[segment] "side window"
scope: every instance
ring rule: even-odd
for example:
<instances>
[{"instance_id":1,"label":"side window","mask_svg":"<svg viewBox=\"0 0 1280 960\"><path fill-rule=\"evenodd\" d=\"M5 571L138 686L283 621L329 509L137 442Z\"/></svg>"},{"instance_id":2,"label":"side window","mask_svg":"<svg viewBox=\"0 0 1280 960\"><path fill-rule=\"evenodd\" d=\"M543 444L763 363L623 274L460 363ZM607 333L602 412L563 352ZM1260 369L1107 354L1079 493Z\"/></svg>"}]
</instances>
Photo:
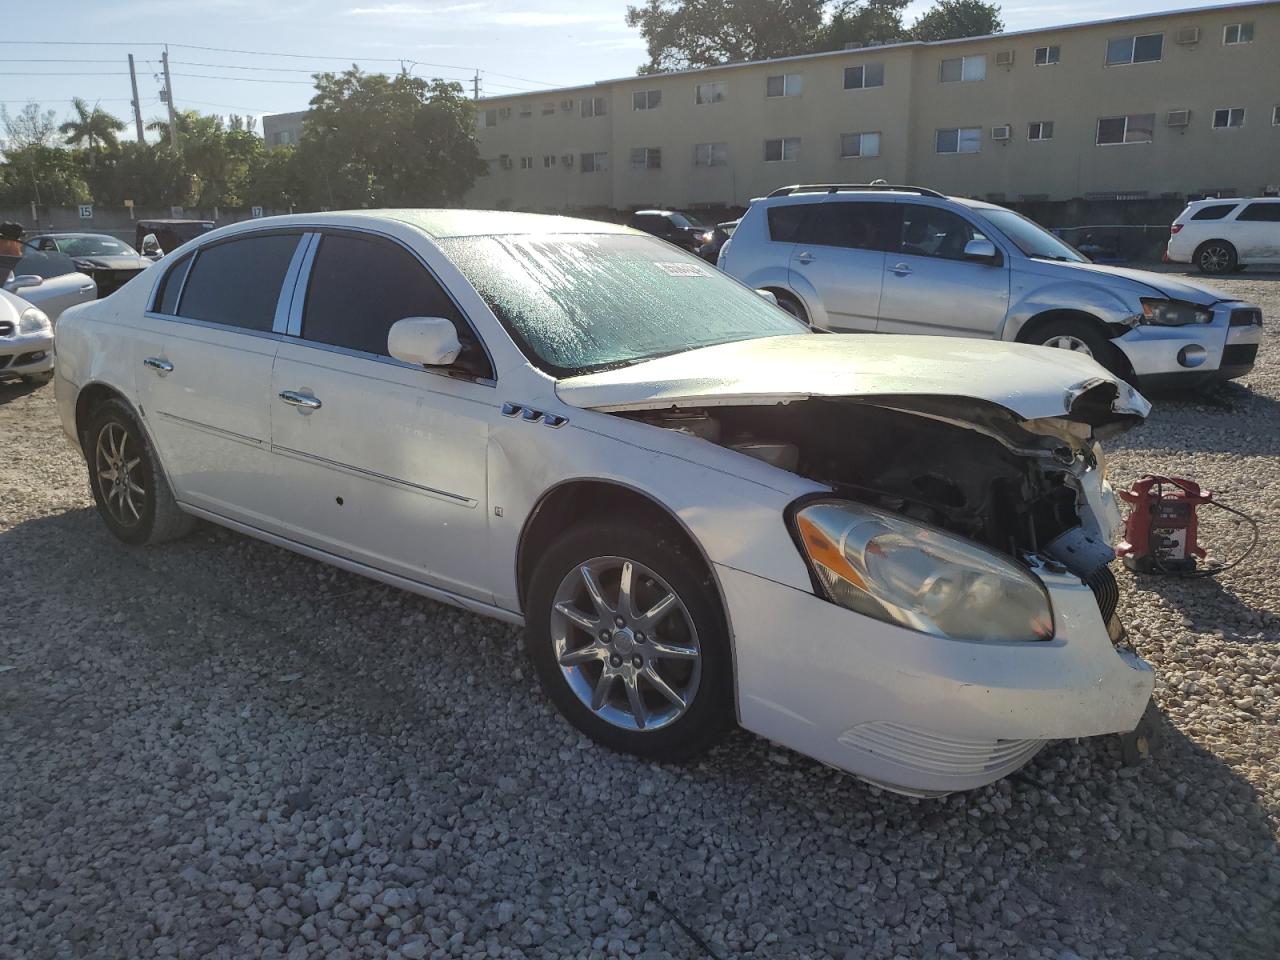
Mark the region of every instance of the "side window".
<instances>
[{"instance_id":1,"label":"side window","mask_svg":"<svg viewBox=\"0 0 1280 960\"><path fill-rule=\"evenodd\" d=\"M796 238L799 243L867 250L883 251L896 248L900 219L899 205L890 203L853 201L830 201L815 206L812 216L800 227Z\"/></svg>"},{"instance_id":2,"label":"side window","mask_svg":"<svg viewBox=\"0 0 1280 960\"><path fill-rule=\"evenodd\" d=\"M916 204L902 204L902 237L900 250L902 254L962 260L964 248L970 239L987 239L964 218L948 210Z\"/></svg>"},{"instance_id":3,"label":"side window","mask_svg":"<svg viewBox=\"0 0 1280 960\"><path fill-rule=\"evenodd\" d=\"M258 331L271 331L284 278L300 238L297 234L259 235L205 246L197 251L183 290L177 313L181 317L223 324Z\"/></svg>"},{"instance_id":4,"label":"side window","mask_svg":"<svg viewBox=\"0 0 1280 960\"><path fill-rule=\"evenodd\" d=\"M454 322L464 347L476 345L455 304L422 264L400 246L381 239L345 234L325 234L313 263L304 310L301 335L305 340L387 357L387 335L394 322L410 317L446 317Z\"/></svg>"},{"instance_id":5,"label":"side window","mask_svg":"<svg viewBox=\"0 0 1280 960\"><path fill-rule=\"evenodd\" d=\"M1280 222L1280 202L1255 202L1248 205L1236 218L1237 222L1245 221L1260 222Z\"/></svg>"},{"instance_id":6,"label":"side window","mask_svg":"<svg viewBox=\"0 0 1280 960\"><path fill-rule=\"evenodd\" d=\"M1230 204L1219 204L1203 207L1197 211L1190 219L1194 221L1219 220L1227 216L1231 211L1235 209L1236 204L1232 203Z\"/></svg>"},{"instance_id":7,"label":"side window","mask_svg":"<svg viewBox=\"0 0 1280 960\"><path fill-rule=\"evenodd\" d=\"M171 316L176 315L179 294L182 290L184 280L192 264L193 256L187 255L170 269L166 273L161 281L156 299L154 308L156 312Z\"/></svg>"},{"instance_id":8,"label":"side window","mask_svg":"<svg viewBox=\"0 0 1280 960\"><path fill-rule=\"evenodd\" d=\"M798 241L800 228L810 210L819 204L789 204L772 207L767 212L770 239L775 242L791 243Z\"/></svg>"}]
</instances>

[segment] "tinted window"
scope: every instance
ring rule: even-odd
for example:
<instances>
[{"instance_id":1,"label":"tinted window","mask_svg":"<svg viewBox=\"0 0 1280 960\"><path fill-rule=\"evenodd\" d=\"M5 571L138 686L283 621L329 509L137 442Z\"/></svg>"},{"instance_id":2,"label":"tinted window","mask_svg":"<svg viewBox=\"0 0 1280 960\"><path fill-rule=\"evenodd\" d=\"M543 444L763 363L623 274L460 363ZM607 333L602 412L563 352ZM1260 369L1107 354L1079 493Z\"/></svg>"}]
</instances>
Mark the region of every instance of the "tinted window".
<instances>
[{"instance_id":1,"label":"tinted window","mask_svg":"<svg viewBox=\"0 0 1280 960\"><path fill-rule=\"evenodd\" d=\"M175 315L179 295L182 289L183 281L192 263L192 256L186 256L171 268L162 280L156 301L156 311L162 314Z\"/></svg>"},{"instance_id":2,"label":"tinted window","mask_svg":"<svg viewBox=\"0 0 1280 960\"><path fill-rule=\"evenodd\" d=\"M1222 219L1230 213L1237 205L1232 203L1230 204L1221 204L1203 207L1196 212L1190 219L1195 221L1212 220L1218 220Z\"/></svg>"},{"instance_id":3,"label":"tinted window","mask_svg":"<svg viewBox=\"0 0 1280 960\"><path fill-rule=\"evenodd\" d=\"M27 247L24 254L11 269L14 276L33 275L46 279L50 279L72 273L78 272L70 257L62 253L50 251L35 251Z\"/></svg>"},{"instance_id":4,"label":"tinted window","mask_svg":"<svg viewBox=\"0 0 1280 960\"><path fill-rule=\"evenodd\" d=\"M457 308L424 266L400 246L378 239L342 234L324 235L313 265L303 318L302 337L311 341L386 356L388 331L395 322L410 317L445 317L455 322L461 339L465 333Z\"/></svg>"},{"instance_id":5,"label":"tinted window","mask_svg":"<svg viewBox=\"0 0 1280 960\"><path fill-rule=\"evenodd\" d=\"M969 240L985 237L963 218L947 210L913 204L902 204L903 215L901 252L905 254L953 259L963 259L964 248Z\"/></svg>"},{"instance_id":6,"label":"tinted window","mask_svg":"<svg viewBox=\"0 0 1280 960\"><path fill-rule=\"evenodd\" d=\"M817 205L797 233L796 238L800 243L880 251L896 248L900 212L897 204L874 202L845 202L835 201Z\"/></svg>"},{"instance_id":7,"label":"tinted window","mask_svg":"<svg viewBox=\"0 0 1280 960\"><path fill-rule=\"evenodd\" d=\"M1255 202L1247 206L1237 217L1237 222L1242 221L1280 222L1280 202L1272 203L1259 203Z\"/></svg>"},{"instance_id":8,"label":"tinted window","mask_svg":"<svg viewBox=\"0 0 1280 960\"><path fill-rule=\"evenodd\" d=\"M198 250L179 305L178 316L223 324L259 331L271 331L283 281L299 239L297 234L277 235L250 237L211 245Z\"/></svg>"},{"instance_id":9,"label":"tinted window","mask_svg":"<svg viewBox=\"0 0 1280 960\"><path fill-rule=\"evenodd\" d=\"M796 242L799 230L809 210L818 204L793 204L770 208L767 213L770 237L774 242Z\"/></svg>"}]
</instances>

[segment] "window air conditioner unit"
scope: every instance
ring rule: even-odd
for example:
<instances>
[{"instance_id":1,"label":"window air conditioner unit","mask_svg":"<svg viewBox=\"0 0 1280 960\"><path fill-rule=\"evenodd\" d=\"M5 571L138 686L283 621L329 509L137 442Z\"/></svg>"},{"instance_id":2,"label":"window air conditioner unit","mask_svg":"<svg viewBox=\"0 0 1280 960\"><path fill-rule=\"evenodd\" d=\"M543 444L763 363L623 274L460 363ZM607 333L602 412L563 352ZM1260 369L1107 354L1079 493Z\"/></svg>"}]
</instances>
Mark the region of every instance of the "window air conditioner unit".
<instances>
[{"instance_id":1,"label":"window air conditioner unit","mask_svg":"<svg viewBox=\"0 0 1280 960\"><path fill-rule=\"evenodd\" d=\"M1168 110L1166 121L1168 127L1185 127L1189 125L1190 119L1190 110L1186 109Z\"/></svg>"},{"instance_id":2,"label":"window air conditioner unit","mask_svg":"<svg viewBox=\"0 0 1280 960\"><path fill-rule=\"evenodd\" d=\"M1010 67L1014 64L1015 51L1011 50L997 52L995 56L995 62L996 66Z\"/></svg>"},{"instance_id":3,"label":"window air conditioner unit","mask_svg":"<svg viewBox=\"0 0 1280 960\"><path fill-rule=\"evenodd\" d=\"M1175 42L1179 45L1190 45L1198 43L1200 38L1200 32L1199 27L1184 27L1178 29L1176 33Z\"/></svg>"},{"instance_id":4,"label":"window air conditioner unit","mask_svg":"<svg viewBox=\"0 0 1280 960\"><path fill-rule=\"evenodd\" d=\"M565 112L572 112L574 108L574 99L563 99L560 103L560 109Z\"/></svg>"},{"instance_id":5,"label":"window air conditioner unit","mask_svg":"<svg viewBox=\"0 0 1280 960\"><path fill-rule=\"evenodd\" d=\"M573 154L565 154L560 157L560 161L563 166L570 167L574 166L575 159Z\"/></svg>"},{"instance_id":6,"label":"window air conditioner unit","mask_svg":"<svg viewBox=\"0 0 1280 960\"><path fill-rule=\"evenodd\" d=\"M1011 135L1011 125L1000 125L992 127L991 132L991 139L999 141L1006 141L1010 139Z\"/></svg>"}]
</instances>

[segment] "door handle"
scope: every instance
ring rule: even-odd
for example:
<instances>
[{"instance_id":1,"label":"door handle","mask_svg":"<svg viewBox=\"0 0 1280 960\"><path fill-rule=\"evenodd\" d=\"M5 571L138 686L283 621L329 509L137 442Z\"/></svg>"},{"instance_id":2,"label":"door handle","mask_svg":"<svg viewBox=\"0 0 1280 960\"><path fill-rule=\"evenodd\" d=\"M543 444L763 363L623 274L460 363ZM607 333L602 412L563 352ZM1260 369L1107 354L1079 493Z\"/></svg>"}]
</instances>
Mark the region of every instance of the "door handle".
<instances>
[{"instance_id":1,"label":"door handle","mask_svg":"<svg viewBox=\"0 0 1280 960\"><path fill-rule=\"evenodd\" d=\"M913 271L910 265L905 262L900 262L891 268L892 272L898 275L903 276L911 274Z\"/></svg>"},{"instance_id":2,"label":"door handle","mask_svg":"<svg viewBox=\"0 0 1280 960\"><path fill-rule=\"evenodd\" d=\"M797 255L796 259L799 264L808 264L814 261L813 255L807 251L805 251Z\"/></svg>"},{"instance_id":3,"label":"door handle","mask_svg":"<svg viewBox=\"0 0 1280 960\"><path fill-rule=\"evenodd\" d=\"M286 390L279 393L280 399L289 405L309 410L313 410L321 408L322 404L318 398L305 394L293 391Z\"/></svg>"},{"instance_id":4,"label":"door handle","mask_svg":"<svg viewBox=\"0 0 1280 960\"><path fill-rule=\"evenodd\" d=\"M163 376L173 371L174 367L172 363L160 357L148 357L143 360L143 365L155 371L161 376Z\"/></svg>"}]
</instances>

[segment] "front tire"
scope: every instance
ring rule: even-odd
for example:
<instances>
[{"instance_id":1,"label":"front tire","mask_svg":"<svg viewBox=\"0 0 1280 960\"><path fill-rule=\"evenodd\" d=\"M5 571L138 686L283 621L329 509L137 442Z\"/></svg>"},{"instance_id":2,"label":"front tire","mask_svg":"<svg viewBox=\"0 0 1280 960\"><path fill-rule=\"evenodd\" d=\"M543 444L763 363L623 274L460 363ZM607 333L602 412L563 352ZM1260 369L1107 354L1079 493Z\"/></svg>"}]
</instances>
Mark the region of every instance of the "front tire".
<instances>
[{"instance_id":1,"label":"front tire","mask_svg":"<svg viewBox=\"0 0 1280 960\"><path fill-rule=\"evenodd\" d=\"M1121 353L1111 342L1097 323L1080 317L1070 317L1052 320L1040 327L1028 338L1027 342L1037 345L1067 350L1091 357L1116 376L1124 378L1128 372Z\"/></svg>"},{"instance_id":2,"label":"front tire","mask_svg":"<svg viewBox=\"0 0 1280 960\"><path fill-rule=\"evenodd\" d=\"M544 691L567 720L593 740L612 749L659 761L681 761L707 750L725 734L734 721L731 656L725 620L711 576L680 539L653 528L604 523L569 530L546 551L535 572L528 592L527 619L528 650Z\"/></svg>"},{"instance_id":3,"label":"front tire","mask_svg":"<svg viewBox=\"0 0 1280 960\"><path fill-rule=\"evenodd\" d=\"M1209 275L1219 275L1234 272L1238 264L1237 251L1231 243L1223 240L1212 240L1202 243L1197 249L1194 256L1196 265L1200 272Z\"/></svg>"},{"instance_id":4,"label":"front tire","mask_svg":"<svg viewBox=\"0 0 1280 960\"><path fill-rule=\"evenodd\" d=\"M85 437L84 450L89 471L89 481L100 516L110 532L120 540L131 545L154 544L177 538L189 532L196 520L178 507L154 450L132 411L122 400L113 399L104 402L93 411Z\"/></svg>"},{"instance_id":5,"label":"front tire","mask_svg":"<svg viewBox=\"0 0 1280 960\"><path fill-rule=\"evenodd\" d=\"M797 298L788 293L777 290L773 290L778 306L795 317L807 326L812 326L812 322L805 308Z\"/></svg>"}]
</instances>

